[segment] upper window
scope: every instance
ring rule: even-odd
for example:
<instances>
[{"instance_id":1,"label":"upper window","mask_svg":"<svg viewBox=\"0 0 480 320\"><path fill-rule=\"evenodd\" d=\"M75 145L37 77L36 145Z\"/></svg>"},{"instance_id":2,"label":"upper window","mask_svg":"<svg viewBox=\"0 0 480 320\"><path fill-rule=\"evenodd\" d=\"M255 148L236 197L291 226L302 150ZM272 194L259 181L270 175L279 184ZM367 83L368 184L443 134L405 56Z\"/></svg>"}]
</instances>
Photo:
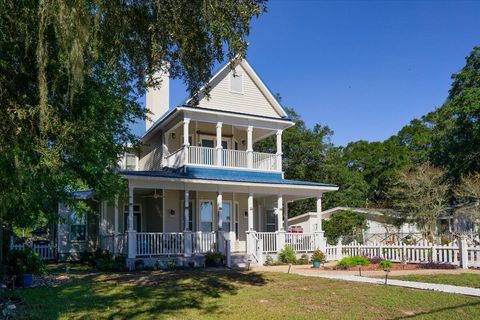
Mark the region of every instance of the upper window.
<instances>
[{"instance_id":1,"label":"upper window","mask_svg":"<svg viewBox=\"0 0 480 320\"><path fill-rule=\"evenodd\" d=\"M237 71L236 70L235 74L232 72L230 72L230 91L232 92L239 93L243 93L243 75L241 72Z\"/></svg>"},{"instance_id":2,"label":"upper window","mask_svg":"<svg viewBox=\"0 0 480 320\"><path fill-rule=\"evenodd\" d=\"M125 156L125 170L130 171L135 171L137 167L137 163L136 156L135 154L127 153Z\"/></svg>"},{"instance_id":3,"label":"upper window","mask_svg":"<svg viewBox=\"0 0 480 320\"><path fill-rule=\"evenodd\" d=\"M75 241L85 241L86 239L86 213L78 213L77 211L73 210L72 210L69 217L70 221L70 240Z\"/></svg>"}]
</instances>

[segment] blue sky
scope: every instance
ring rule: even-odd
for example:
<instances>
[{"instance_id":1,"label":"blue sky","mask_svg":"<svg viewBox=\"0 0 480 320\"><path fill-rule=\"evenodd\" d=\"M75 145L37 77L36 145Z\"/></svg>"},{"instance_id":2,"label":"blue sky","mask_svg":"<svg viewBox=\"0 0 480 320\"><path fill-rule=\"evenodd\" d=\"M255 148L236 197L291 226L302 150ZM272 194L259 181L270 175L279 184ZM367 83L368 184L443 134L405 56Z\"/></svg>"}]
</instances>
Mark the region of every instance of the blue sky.
<instances>
[{"instance_id":1,"label":"blue sky","mask_svg":"<svg viewBox=\"0 0 480 320\"><path fill-rule=\"evenodd\" d=\"M273 92L282 94L284 105L295 108L309 126L319 123L327 125L334 131L333 142L337 145L345 145L351 141L361 140L376 141L383 140L394 134L412 119L423 115L441 105L447 94L451 82L450 76L464 65L464 59L475 45L480 45L480 2L468 1L437 2L433 1L348 1L342 2L324 1L287 1L273 0L268 5L268 12L253 22L247 59ZM177 105L187 96L182 80L172 80L171 85L171 105ZM144 123L135 126L135 132L142 134Z\"/></svg>"}]
</instances>

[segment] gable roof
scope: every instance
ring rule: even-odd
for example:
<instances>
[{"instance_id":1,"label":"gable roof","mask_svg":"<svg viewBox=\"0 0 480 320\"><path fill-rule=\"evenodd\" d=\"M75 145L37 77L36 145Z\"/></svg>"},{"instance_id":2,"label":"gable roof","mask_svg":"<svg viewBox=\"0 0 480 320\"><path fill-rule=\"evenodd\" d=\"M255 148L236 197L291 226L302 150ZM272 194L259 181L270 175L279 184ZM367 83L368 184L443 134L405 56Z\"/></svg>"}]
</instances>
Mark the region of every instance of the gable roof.
<instances>
[{"instance_id":1,"label":"gable roof","mask_svg":"<svg viewBox=\"0 0 480 320\"><path fill-rule=\"evenodd\" d=\"M246 59L237 59L233 61L234 67L241 66L246 72L250 78L259 89L260 91L275 111L279 114L280 118L286 118L287 116L286 112L277 100ZM223 76L224 77L230 73L225 71L231 68L231 62L228 62L217 72L214 75L199 91L185 101L186 104L192 104L194 97L198 97L198 101L202 100L205 96L205 91L207 87L213 83L220 83ZM215 86L210 88L211 92Z\"/></svg>"}]
</instances>

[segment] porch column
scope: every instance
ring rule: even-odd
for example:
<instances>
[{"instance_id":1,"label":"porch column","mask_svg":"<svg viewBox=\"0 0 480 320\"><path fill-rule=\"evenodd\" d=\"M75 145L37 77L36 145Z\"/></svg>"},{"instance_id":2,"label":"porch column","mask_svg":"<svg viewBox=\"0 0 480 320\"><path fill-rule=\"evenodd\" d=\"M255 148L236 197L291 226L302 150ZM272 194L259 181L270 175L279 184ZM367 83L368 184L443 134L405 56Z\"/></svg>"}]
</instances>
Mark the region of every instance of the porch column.
<instances>
[{"instance_id":1,"label":"porch column","mask_svg":"<svg viewBox=\"0 0 480 320\"><path fill-rule=\"evenodd\" d=\"M185 190L184 193L184 256L186 257L190 257L192 253L192 235L191 231L189 227L189 190Z\"/></svg>"},{"instance_id":2,"label":"porch column","mask_svg":"<svg viewBox=\"0 0 480 320\"><path fill-rule=\"evenodd\" d=\"M217 122L216 127L216 147L217 159L216 164L219 166L223 165L222 164L222 148L223 150L222 143L222 122Z\"/></svg>"},{"instance_id":3,"label":"porch column","mask_svg":"<svg viewBox=\"0 0 480 320\"><path fill-rule=\"evenodd\" d=\"M282 171L282 132L284 131L280 130L277 130L276 137L277 150L276 155L276 167L277 171Z\"/></svg>"},{"instance_id":4,"label":"porch column","mask_svg":"<svg viewBox=\"0 0 480 320\"><path fill-rule=\"evenodd\" d=\"M278 195L277 202L277 219L278 231L285 231L283 223L283 197L282 195Z\"/></svg>"},{"instance_id":5,"label":"porch column","mask_svg":"<svg viewBox=\"0 0 480 320\"><path fill-rule=\"evenodd\" d=\"M316 231L323 231L322 224L322 196L318 196L316 200L316 209L318 220L318 230Z\"/></svg>"},{"instance_id":6,"label":"porch column","mask_svg":"<svg viewBox=\"0 0 480 320\"><path fill-rule=\"evenodd\" d=\"M285 200L283 209L284 221L284 228L287 232L289 228L288 215L288 201L286 201Z\"/></svg>"},{"instance_id":7,"label":"porch column","mask_svg":"<svg viewBox=\"0 0 480 320\"><path fill-rule=\"evenodd\" d=\"M248 126L247 131L247 164L248 168L253 168L253 126Z\"/></svg>"},{"instance_id":8,"label":"porch column","mask_svg":"<svg viewBox=\"0 0 480 320\"><path fill-rule=\"evenodd\" d=\"M253 200L253 193L250 193L248 197L247 203L248 217L248 231L253 231L254 229L254 219L253 214L254 216L253 209L253 205L254 207Z\"/></svg>"},{"instance_id":9,"label":"porch column","mask_svg":"<svg viewBox=\"0 0 480 320\"><path fill-rule=\"evenodd\" d=\"M115 196L114 209L114 254L117 254L119 251L118 245L119 225L119 219L118 200L118 195Z\"/></svg>"},{"instance_id":10,"label":"porch column","mask_svg":"<svg viewBox=\"0 0 480 320\"><path fill-rule=\"evenodd\" d=\"M189 145L190 147L189 140L189 127L190 119L188 118L184 118L183 127L183 137L184 157L184 164L188 164L189 162Z\"/></svg>"},{"instance_id":11,"label":"porch column","mask_svg":"<svg viewBox=\"0 0 480 320\"><path fill-rule=\"evenodd\" d=\"M223 244L224 240L222 226L223 220L222 222L223 204L223 196L222 192L218 192L217 197L217 248L219 252L223 252L224 246Z\"/></svg>"},{"instance_id":12,"label":"porch column","mask_svg":"<svg viewBox=\"0 0 480 320\"><path fill-rule=\"evenodd\" d=\"M322 196L321 194L317 196L316 201L316 207L317 219L318 223L317 226L317 230L314 231L315 239L315 247L318 248L324 252L325 252L326 248L326 245L324 237L324 232L322 226Z\"/></svg>"},{"instance_id":13,"label":"porch column","mask_svg":"<svg viewBox=\"0 0 480 320\"><path fill-rule=\"evenodd\" d=\"M133 227L133 214L134 192L134 188L130 186L129 185L128 192L128 232L127 230L128 236L128 258L133 259L136 257L136 232Z\"/></svg>"}]
</instances>

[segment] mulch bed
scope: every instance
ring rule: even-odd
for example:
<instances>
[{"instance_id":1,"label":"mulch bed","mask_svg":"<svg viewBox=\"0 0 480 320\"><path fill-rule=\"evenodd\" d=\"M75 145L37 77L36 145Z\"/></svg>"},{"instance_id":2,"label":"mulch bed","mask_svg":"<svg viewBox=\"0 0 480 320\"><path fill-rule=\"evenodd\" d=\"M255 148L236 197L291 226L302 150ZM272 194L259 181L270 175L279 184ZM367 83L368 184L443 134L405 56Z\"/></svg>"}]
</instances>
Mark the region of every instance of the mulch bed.
<instances>
[{"instance_id":1,"label":"mulch bed","mask_svg":"<svg viewBox=\"0 0 480 320\"><path fill-rule=\"evenodd\" d=\"M409 270L424 269L424 267L420 264L402 264L394 263L391 269L392 270ZM383 269L379 268L379 264L371 264L367 266L362 266L362 271L378 271ZM326 267L323 269L328 270L342 270L357 271L359 267L356 267L345 269L334 266L335 267Z\"/></svg>"}]
</instances>

